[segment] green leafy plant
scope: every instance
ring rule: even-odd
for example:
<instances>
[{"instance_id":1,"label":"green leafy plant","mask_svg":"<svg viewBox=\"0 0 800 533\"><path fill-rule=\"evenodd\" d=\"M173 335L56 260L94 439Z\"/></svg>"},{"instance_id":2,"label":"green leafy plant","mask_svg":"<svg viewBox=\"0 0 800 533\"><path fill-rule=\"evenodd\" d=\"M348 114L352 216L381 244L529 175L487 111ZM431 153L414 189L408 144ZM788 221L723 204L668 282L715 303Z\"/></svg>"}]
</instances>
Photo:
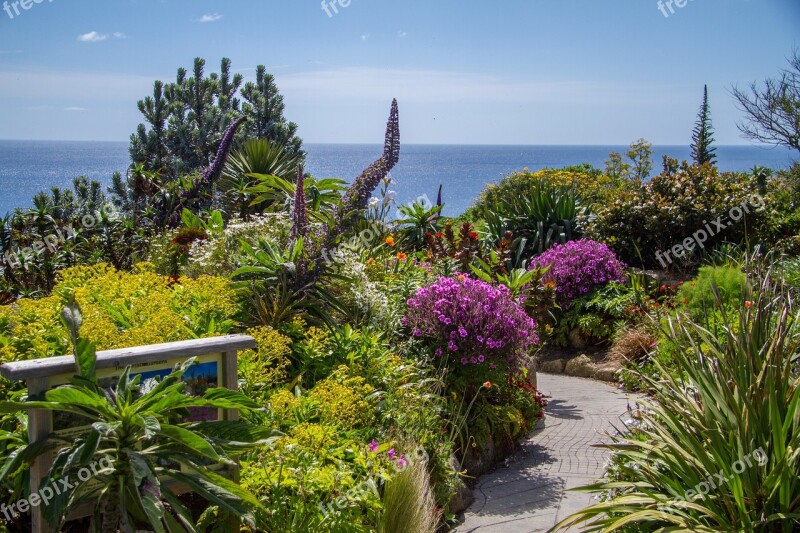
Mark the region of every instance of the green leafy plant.
<instances>
[{"instance_id":1,"label":"green leafy plant","mask_svg":"<svg viewBox=\"0 0 800 533\"><path fill-rule=\"evenodd\" d=\"M530 259L534 254L541 253L556 244L580 238L582 234L581 221L590 216L590 210L573 188L554 187L545 181L519 191L515 194L498 198L486 216L488 234L491 242L497 243L509 232L515 237L511 248L517 251L516 257L526 260ZM516 261L513 267L522 267L521 261Z\"/></svg>"},{"instance_id":2,"label":"green leafy plant","mask_svg":"<svg viewBox=\"0 0 800 533\"><path fill-rule=\"evenodd\" d=\"M71 485L42 509L46 519L60 530L72 511L87 503L93 509L92 531L131 531L145 524L157 532L196 531L194 520L186 507L172 490L177 483L186 485L200 497L240 517L244 523L255 526L253 511L262 508L257 499L221 473L212 469L215 464L234 466L233 455L249 447L265 433L242 422L183 422L190 407L249 410L257 406L240 393L220 388L208 389L202 397L187 397L182 376L195 362L194 358L188 360L160 381L131 377L131 368L127 366L112 389L103 388L96 375L96 357L94 345L78 335L82 320L79 308L72 303L64 308L62 316L73 344L78 373L69 383L46 392L43 399L24 402L2 402L0 409L4 412L38 409L68 413L84 418L88 427L84 433L69 439L53 434L41 442L32 443L11 454L0 469L0 481L16 473L52 445L57 450L53 465L40 486L52 486L65 478ZM96 475L85 480L78 472L90 467Z\"/></svg>"},{"instance_id":3,"label":"green leafy plant","mask_svg":"<svg viewBox=\"0 0 800 533\"><path fill-rule=\"evenodd\" d=\"M438 222L440 218L440 214L444 206L440 205L430 207L419 201L407 205L403 205L398 208L404 217L393 222L397 226L400 238L399 243L404 247L411 250L421 250L426 243L425 234L438 232Z\"/></svg>"}]
</instances>

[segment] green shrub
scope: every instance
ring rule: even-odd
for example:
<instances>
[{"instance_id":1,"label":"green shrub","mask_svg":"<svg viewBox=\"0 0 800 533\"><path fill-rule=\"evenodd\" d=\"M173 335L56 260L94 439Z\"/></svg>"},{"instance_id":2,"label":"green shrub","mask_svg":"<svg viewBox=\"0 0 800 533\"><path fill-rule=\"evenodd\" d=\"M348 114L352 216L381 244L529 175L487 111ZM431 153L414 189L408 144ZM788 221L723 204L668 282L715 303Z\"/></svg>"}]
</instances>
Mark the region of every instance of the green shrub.
<instances>
[{"instance_id":1,"label":"green shrub","mask_svg":"<svg viewBox=\"0 0 800 533\"><path fill-rule=\"evenodd\" d=\"M497 208L505 201L518 195L520 191L535 190L546 184L553 188L560 189L573 189L581 192L581 196L590 204L603 200L614 187L612 180L607 176L603 175L601 171L588 165L584 165L555 169L545 169L535 172L524 169L506 176L497 183L487 185L469 209L464 213L463 218L475 221L487 218L492 211L497 212L501 210Z\"/></svg>"},{"instance_id":2,"label":"green shrub","mask_svg":"<svg viewBox=\"0 0 800 533\"><path fill-rule=\"evenodd\" d=\"M713 267L707 266L700 268L698 276L688 283L684 283L679 287L676 297L679 310L686 310L694 321L703 321L706 316L714 314L717 298L725 310L736 310L743 305L743 296L747 281L745 275L740 268L731 266L719 266Z\"/></svg>"},{"instance_id":3,"label":"green shrub","mask_svg":"<svg viewBox=\"0 0 800 533\"><path fill-rule=\"evenodd\" d=\"M768 219L769 213L763 207L769 204L763 196L759 196L757 181L749 174L720 172L713 166L690 166L685 163L677 172L660 174L645 184L639 184L620 190L595 210L596 217L589 224L587 235L611 245L625 262L632 265L661 268L697 261L696 255L703 251L696 246L680 257L676 257L673 248L702 230L707 236L704 249L712 249L724 242L743 242L748 235L753 240ZM735 222L729 214L733 208L739 208L735 215L739 220ZM714 224L719 216L725 226L721 229ZM709 234L706 228L711 228L713 234Z\"/></svg>"},{"instance_id":4,"label":"green shrub","mask_svg":"<svg viewBox=\"0 0 800 533\"><path fill-rule=\"evenodd\" d=\"M780 266L780 272L788 286L797 293L800 292L800 257L794 257L792 258L787 258L783 260Z\"/></svg>"}]
</instances>

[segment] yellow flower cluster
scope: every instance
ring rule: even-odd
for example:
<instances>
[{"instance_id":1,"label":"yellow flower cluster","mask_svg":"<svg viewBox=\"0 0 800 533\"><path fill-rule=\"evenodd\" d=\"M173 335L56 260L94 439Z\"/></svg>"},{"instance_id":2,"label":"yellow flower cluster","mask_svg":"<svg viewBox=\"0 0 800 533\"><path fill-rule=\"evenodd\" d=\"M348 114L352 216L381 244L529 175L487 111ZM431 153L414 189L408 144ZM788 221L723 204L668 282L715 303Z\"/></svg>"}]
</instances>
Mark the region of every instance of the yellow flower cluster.
<instances>
[{"instance_id":1,"label":"yellow flower cluster","mask_svg":"<svg viewBox=\"0 0 800 533\"><path fill-rule=\"evenodd\" d=\"M157 275L150 264L141 264L132 272L118 271L108 264L74 267L63 271L51 297L38 300L23 299L12 305L0 308L0 345L6 344L0 353L3 360L40 358L71 353L67 332L59 319L64 300L61 295L72 294L82 310L83 320L80 335L95 344L98 350L137 346L224 334L231 324L231 318L237 311L235 296L229 282L220 278L207 277L196 280L183 279L173 284L168 278Z\"/></svg>"},{"instance_id":2,"label":"yellow flower cluster","mask_svg":"<svg viewBox=\"0 0 800 533\"><path fill-rule=\"evenodd\" d=\"M285 382L287 375L286 369L290 362L288 357L291 352L291 340L277 331L269 327L256 327L245 332L256 340L256 349L243 351L239 355L239 373L243 391L255 400L259 400L271 389Z\"/></svg>"},{"instance_id":3,"label":"yellow flower cluster","mask_svg":"<svg viewBox=\"0 0 800 533\"><path fill-rule=\"evenodd\" d=\"M359 376L345 377L348 367L340 367L333 375L317 384L308 396L317 404L322 423L336 425L344 429L350 429L371 425L375 417L374 408L367 399L368 395L374 392L374 388L365 382L364 378Z\"/></svg>"},{"instance_id":4,"label":"yellow flower cluster","mask_svg":"<svg viewBox=\"0 0 800 533\"><path fill-rule=\"evenodd\" d=\"M280 421L286 421L293 411L300 406L300 400L291 392L285 389L281 389L273 394L269 399L269 407L271 412L276 419Z\"/></svg>"}]
</instances>

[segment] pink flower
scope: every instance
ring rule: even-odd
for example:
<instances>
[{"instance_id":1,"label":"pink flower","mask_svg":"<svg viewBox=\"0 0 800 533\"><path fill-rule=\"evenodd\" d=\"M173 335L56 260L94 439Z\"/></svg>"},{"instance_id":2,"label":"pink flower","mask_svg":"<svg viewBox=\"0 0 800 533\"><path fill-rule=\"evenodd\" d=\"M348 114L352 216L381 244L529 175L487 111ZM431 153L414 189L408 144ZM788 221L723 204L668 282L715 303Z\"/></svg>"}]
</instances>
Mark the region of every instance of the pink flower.
<instances>
[{"instance_id":1,"label":"pink flower","mask_svg":"<svg viewBox=\"0 0 800 533\"><path fill-rule=\"evenodd\" d=\"M403 470L408 466L408 463L406 459L405 460L405 455L403 454L396 460L396 464L398 469Z\"/></svg>"},{"instance_id":2,"label":"pink flower","mask_svg":"<svg viewBox=\"0 0 800 533\"><path fill-rule=\"evenodd\" d=\"M376 453L378 450L379 446L377 442L376 442L374 438L370 443L369 446L369 448L372 453Z\"/></svg>"},{"instance_id":3,"label":"pink flower","mask_svg":"<svg viewBox=\"0 0 800 533\"><path fill-rule=\"evenodd\" d=\"M394 459L396 455L395 449L393 448L386 452L390 459Z\"/></svg>"}]
</instances>

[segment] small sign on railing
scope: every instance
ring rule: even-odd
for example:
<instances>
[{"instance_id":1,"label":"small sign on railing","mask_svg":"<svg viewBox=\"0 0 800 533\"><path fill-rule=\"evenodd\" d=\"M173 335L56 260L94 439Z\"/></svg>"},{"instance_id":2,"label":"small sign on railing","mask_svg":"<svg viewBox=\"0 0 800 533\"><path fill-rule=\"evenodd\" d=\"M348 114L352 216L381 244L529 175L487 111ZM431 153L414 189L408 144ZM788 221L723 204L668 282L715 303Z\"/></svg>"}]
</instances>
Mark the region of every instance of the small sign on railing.
<instances>
[{"instance_id":1,"label":"small sign on railing","mask_svg":"<svg viewBox=\"0 0 800 533\"><path fill-rule=\"evenodd\" d=\"M96 367L99 382L115 383L126 367L131 366L131 377L141 375L143 379L166 376L178 365L193 357L197 357L197 362L184 373L187 394L202 396L208 388L223 387L233 390L238 389L237 353L242 350L255 348L255 339L244 335L231 335L222 337L208 338L154 345L97 352ZM33 397L69 381L77 372L74 356L56 357L0 364L0 374L11 381L26 381L29 396ZM87 429L81 421L67 414L32 408L29 412L28 427L29 442L35 443L56 432L61 436L79 433ZM30 495L38 491L40 482L49 472L53 458L53 451L38 456L30 472ZM238 416L237 410L220 410L197 407L189 409L191 421L236 420ZM31 512L33 533L45 533L52 530L42 516L39 507L32 507Z\"/></svg>"}]
</instances>

